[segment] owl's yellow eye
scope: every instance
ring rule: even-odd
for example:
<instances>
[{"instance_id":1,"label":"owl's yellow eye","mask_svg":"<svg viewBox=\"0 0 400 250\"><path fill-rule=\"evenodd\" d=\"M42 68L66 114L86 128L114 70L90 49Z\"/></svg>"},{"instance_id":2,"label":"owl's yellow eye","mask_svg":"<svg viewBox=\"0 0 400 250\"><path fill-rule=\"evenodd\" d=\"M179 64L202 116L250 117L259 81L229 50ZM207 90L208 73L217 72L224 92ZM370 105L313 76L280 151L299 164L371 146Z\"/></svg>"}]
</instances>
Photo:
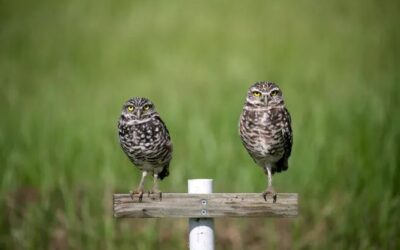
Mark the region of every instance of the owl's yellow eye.
<instances>
[{"instance_id":1,"label":"owl's yellow eye","mask_svg":"<svg viewBox=\"0 0 400 250\"><path fill-rule=\"evenodd\" d=\"M258 97L262 96L261 95L261 92L257 91L254 91L252 92L253 96Z\"/></svg>"},{"instance_id":2,"label":"owl's yellow eye","mask_svg":"<svg viewBox=\"0 0 400 250\"><path fill-rule=\"evenodd\" d=\"M278 94L278 90L275 90L271 92L271 96L276 96Z\"/></svg>"},{"instance_id":3,"label":"owl's yellow eye","mask_svg":"<svg viewBox=\"0 0 400 250\"><path fill-rule=\"evenodd\" d=\"M130 113L131 112L134 110L134 107L132 106L128 106L127 109Z\"/></svg>"},{"instance_id":4,"label":"owl's yellow eye","mask_svg":"<svg viewBox=\"0 0 400 250\"><path fill-rule=\"evenodd\" d=\"M145 105L143 108L144 111L146 111L150 109L150 105Z\"/></svg>"}]
</instances>

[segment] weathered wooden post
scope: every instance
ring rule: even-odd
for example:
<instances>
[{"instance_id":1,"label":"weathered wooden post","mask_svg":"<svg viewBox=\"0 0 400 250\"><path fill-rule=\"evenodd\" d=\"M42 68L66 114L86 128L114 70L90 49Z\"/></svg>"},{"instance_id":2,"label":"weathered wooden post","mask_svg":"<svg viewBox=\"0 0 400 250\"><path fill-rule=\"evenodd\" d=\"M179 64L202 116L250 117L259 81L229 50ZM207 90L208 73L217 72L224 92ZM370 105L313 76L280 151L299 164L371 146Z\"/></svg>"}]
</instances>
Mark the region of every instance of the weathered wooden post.
<instances>
[{"instance_id":1,"label":"weathered wooden post","mask_svg":"<svg viewBox=\"0 0 400 250\"><path fill-rule=\"evenodd\" d=\"M276 204L271 200L265 201L260 193L212 193L212 180L193 179L188 181L188 193L163 193L162 202L157 198L144 196L141 202L137 199L132 199L129 194L113 194L114 208L114 217L119 218L189 218L190 233L189 237L190 243L190 249L214 249L214 245L213 218L222 217L295 217L298 215L298 195L295 193L278 193Z\"/></svg>"},{"instance_id":2,"label":"weathered wooden post","mask_svg":"<svg viewBox=\"0 0 400 250\"><path fill-rule=\"evenodd\" d=\"M189 246L190 250L214 250L214 220L211 218L189 218ZM188 194L209 194L213 192L213 179L193 179L188 181ZM199 211L198 209L199 217L208 214L207 201L208 200L202 199L199 205Z\"/></svg>"}]
</instances>

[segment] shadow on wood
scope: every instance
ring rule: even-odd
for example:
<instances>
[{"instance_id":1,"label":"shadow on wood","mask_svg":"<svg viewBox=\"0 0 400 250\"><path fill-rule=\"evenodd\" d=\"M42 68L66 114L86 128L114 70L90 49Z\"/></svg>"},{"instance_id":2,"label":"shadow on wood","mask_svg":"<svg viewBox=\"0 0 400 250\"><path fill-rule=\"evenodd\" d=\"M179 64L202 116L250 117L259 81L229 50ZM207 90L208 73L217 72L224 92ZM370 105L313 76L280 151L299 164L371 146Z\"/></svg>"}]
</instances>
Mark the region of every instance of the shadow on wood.
<instances>
[{"instance_id":1,"label":"shadow on wood","mask_svg":"<svg viewBox=\"0 0 400 250\"><path fill-rule=\"evenodd\" d=\"M298 197L297 193L280 193L278 194L276 203L272 203L272 198L265 201L260 193L223 193L201 194L173 193L163 193L161 201L150 197L144 196L142 202L139 202L137 196L132 200L129 194L113 194L114 217L119 218L124 218L128 217L135 218L204 218L227 217L294 217L298 215Z\"/></svg>"}]
</instances>

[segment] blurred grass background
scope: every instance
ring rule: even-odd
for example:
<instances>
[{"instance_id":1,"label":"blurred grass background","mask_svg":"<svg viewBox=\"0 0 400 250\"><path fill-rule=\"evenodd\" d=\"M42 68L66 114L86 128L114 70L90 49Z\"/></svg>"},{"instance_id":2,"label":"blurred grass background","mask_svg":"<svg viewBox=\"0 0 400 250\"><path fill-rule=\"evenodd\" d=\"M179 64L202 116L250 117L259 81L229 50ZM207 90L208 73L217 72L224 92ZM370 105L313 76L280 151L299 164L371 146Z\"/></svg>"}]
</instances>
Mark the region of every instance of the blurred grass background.
<instances>
[{"instance_id":1,"label":"blurred grass background","mask_svg":"<svg viewBox=\"0 0 400 250\"><path fill-rule=\"evenodd\" d=\"M298 192L300 196L300 216L296 219L216 219L218 249L264 249L268 247L283 249L398 249L400 245L400 173L399 169L400 137L400 63L399 2L368 0L319 2L314 0L233 2L229 1L177 2L109 1L0 1L0 249L185 249L187 245L187 220L158 219L116 220L112 217L112 192L126 192L139 182L139 174L119 148L116 125L122 103L132 96L146 96L153 100L169 128L174 144L174 157L171 167L171 175L160 185L163 192L186 192L187 178L214 178L216 192L262 192L267 181L245 151L237 134L237 124L247 89L255 81L268 80L277 82L282 88L293 120L294 142L289 171L274 177L275 186L279 192Z\"/></svg>"}]
</instances>

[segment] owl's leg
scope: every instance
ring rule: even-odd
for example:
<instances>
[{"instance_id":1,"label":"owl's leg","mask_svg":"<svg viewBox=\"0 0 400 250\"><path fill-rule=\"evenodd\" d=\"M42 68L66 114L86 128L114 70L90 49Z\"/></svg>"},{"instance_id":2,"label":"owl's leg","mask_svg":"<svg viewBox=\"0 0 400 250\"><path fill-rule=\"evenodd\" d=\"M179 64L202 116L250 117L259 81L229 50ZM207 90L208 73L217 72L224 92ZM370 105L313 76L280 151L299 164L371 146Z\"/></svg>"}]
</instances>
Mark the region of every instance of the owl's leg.
<instances>
[{"instance_id":1,"label":"owl's leg","mask_svg":"<svg viewBox=\"0 0 400 250\"><path fill-rule=\"evenodd\" d=\"M277 195L272 185L272 177L271 166L269 165L267 165L266 170L268 177L268 185L267 189L263 192L263 197L265 201L267 200L266 198L268 194L272 195L273 201L273 203L275 203L277 198Z\"/></svg>"},{"instance_id":2,"label":"owl's leg","mask_svg":"<svg viewBox=\"0 0 400 250\"><path fill-rule=\"evenodd\" d=\"M136 193L137 194L139 195L139 202L143 201L142 200L144 189L144 182L145 178L147 175L147 171L143 171L142 174L140 182L138 188L133 191L130 191L130 195L133 201L133 198Z\"/></svg>"},{"instance_id":3,"label":"owl's leg","mask_svg":"<svg viewBox=\"0 0 400 250\"><path fill-rule=\"evenodd\" d=\"M160 202L162 199L162 193L159 189L158 184L158 174L154 173L153 178L153 186L151 190L150 190L148 194L150 197L150 194L154 194L159 196Z\"/></svg>"}]
</instances>

